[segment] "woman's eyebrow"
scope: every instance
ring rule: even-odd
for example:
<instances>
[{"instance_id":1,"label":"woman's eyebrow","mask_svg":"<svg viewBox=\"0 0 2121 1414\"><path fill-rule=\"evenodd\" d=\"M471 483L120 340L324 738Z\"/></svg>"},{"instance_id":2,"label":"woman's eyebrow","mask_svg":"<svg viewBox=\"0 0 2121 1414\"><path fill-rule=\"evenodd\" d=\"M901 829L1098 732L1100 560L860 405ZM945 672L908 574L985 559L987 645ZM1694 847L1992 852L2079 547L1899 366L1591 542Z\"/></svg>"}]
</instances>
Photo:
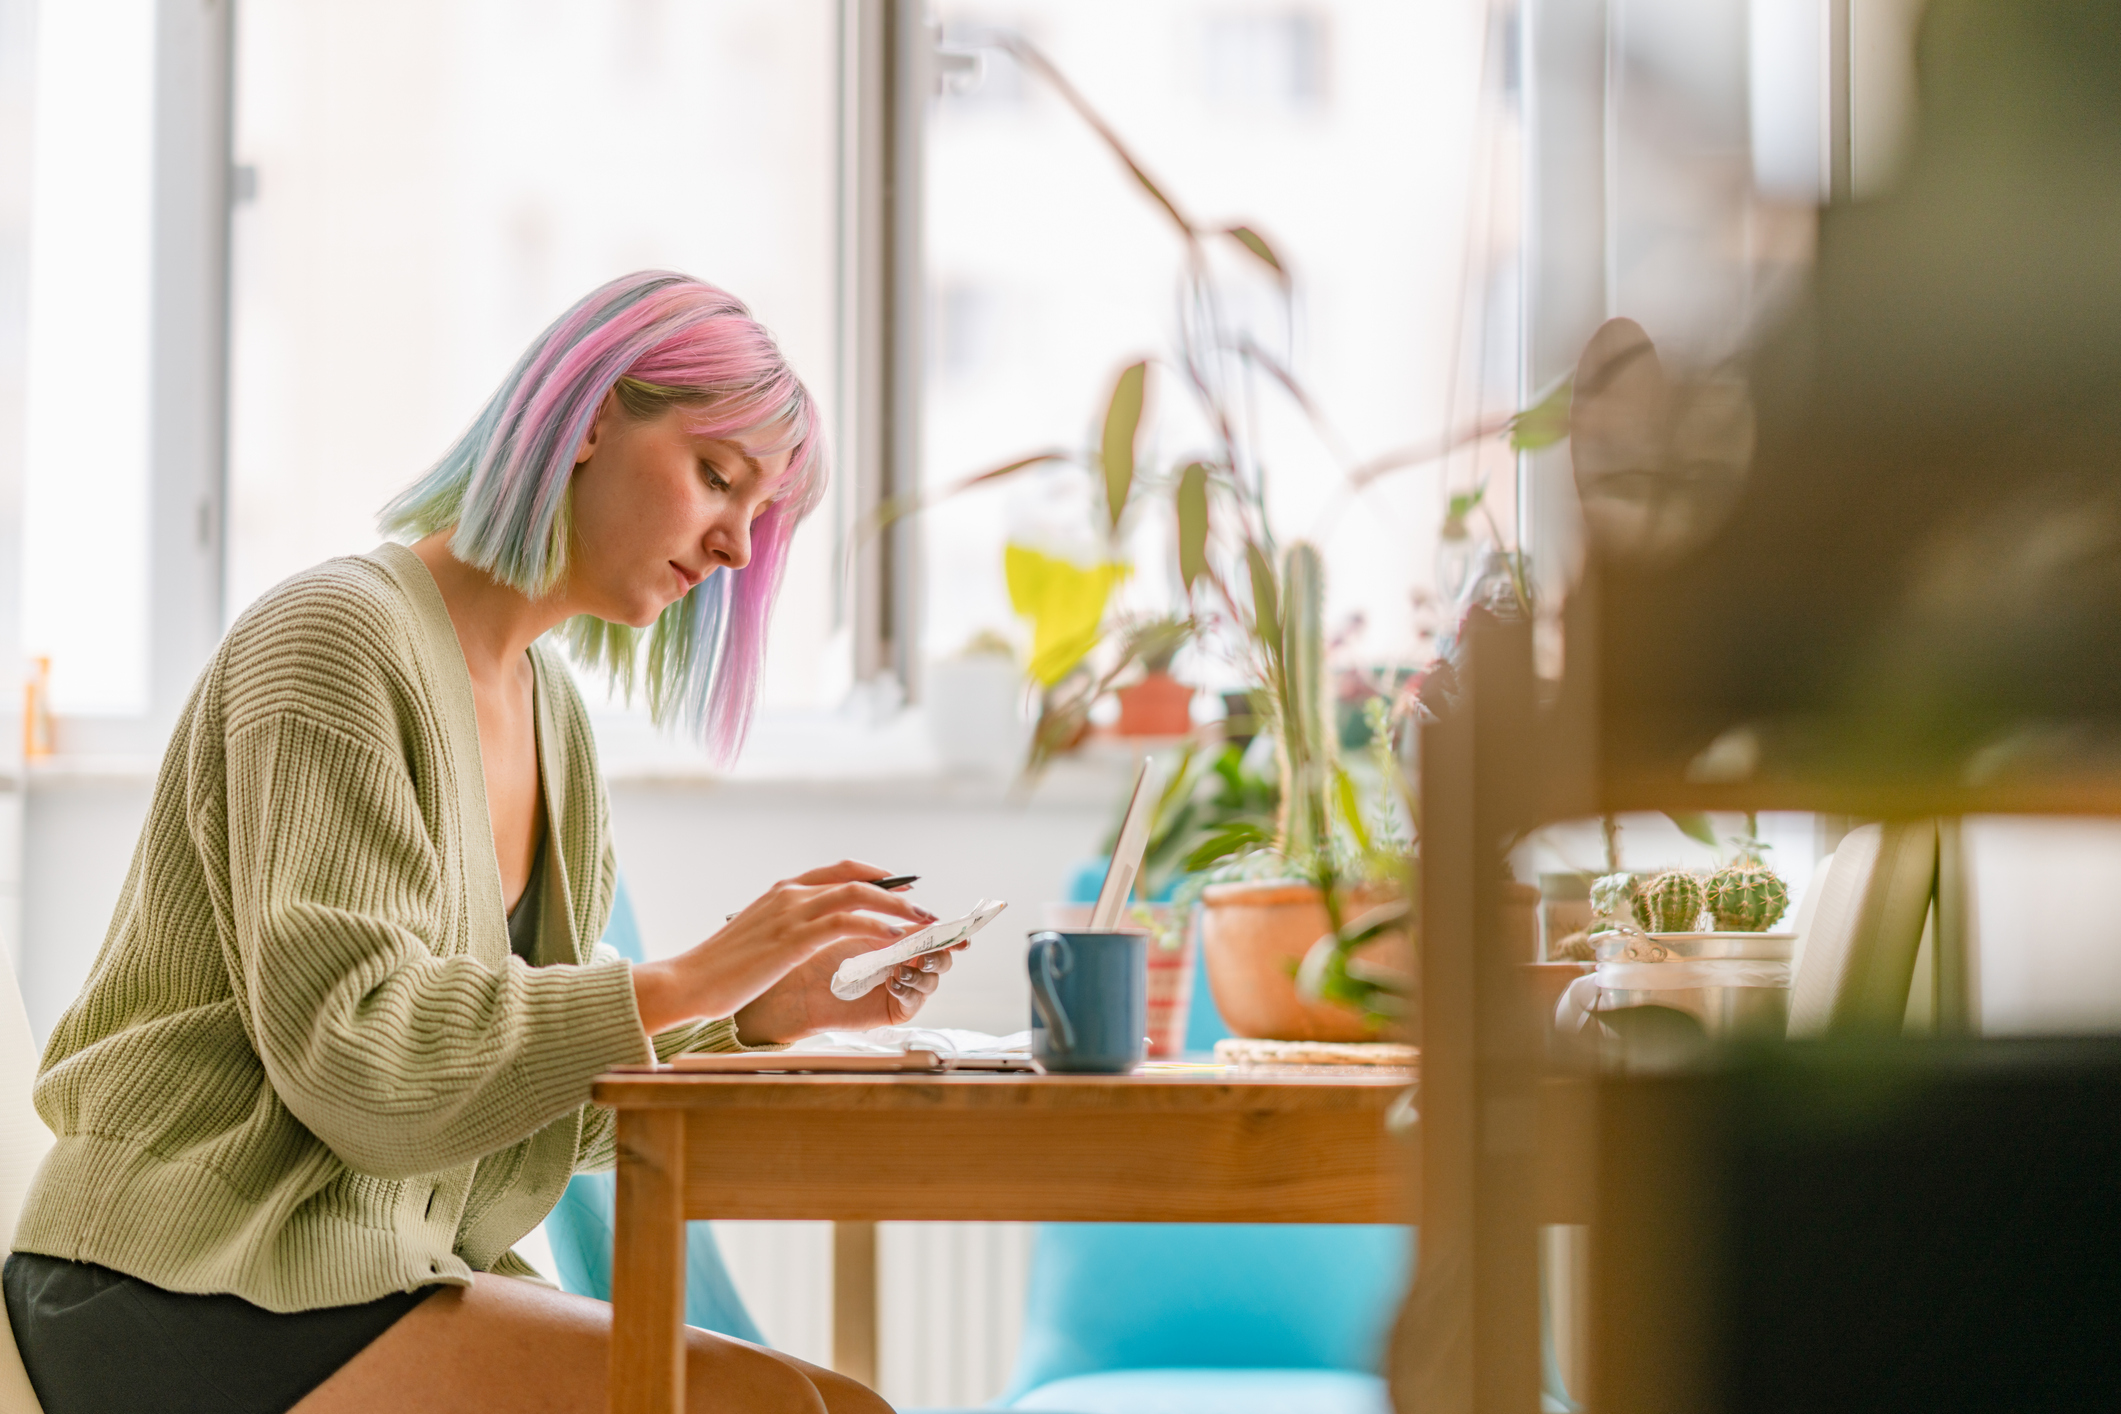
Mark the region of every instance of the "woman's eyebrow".
<instances>
[{"instance_id":1,"label":"woman's eyebrow","mask_svg":"<svg viewBox=\"0 0 2121 1414\"><path fill-rule=\"evenodd\" d=\"M763 479L765 474L762 463L739 443L726 439L716 438L710 440L710 445L727 449L737 454L755 478Z\"/></svg>"}]
</instances>

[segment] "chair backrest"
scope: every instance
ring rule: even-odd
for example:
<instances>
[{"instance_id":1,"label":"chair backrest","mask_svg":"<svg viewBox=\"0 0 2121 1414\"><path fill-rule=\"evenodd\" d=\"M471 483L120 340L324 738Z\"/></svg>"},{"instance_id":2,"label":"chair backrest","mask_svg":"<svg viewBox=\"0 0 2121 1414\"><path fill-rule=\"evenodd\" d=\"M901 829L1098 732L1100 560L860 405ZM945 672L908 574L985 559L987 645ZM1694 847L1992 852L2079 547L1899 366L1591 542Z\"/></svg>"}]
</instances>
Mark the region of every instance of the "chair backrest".
<instances>
[{"instance_id":1,"label":"chair backrest","mask_svg":"<svg viewBox=\"0 0 2121 1414\"><path fill-rule=\"evenodd\" d=\"M40 1058L12 968L0 951L0 1256L12 1248L12 1238L28 1186L54 1138L33 1109L31 1092ZM42 1414L26 1375L7 1320L0 1311L0 1414Z\"/></svg>"},{"instance_id":2,"label":"chair backrest","mask_svg":"<svg viewBox=\"0 0 2121 1414\"><path fill-rule=\"evenodd\" d=\"M1934 820L1866 825L1850 832L1828 861L1823 879L1813 889L1808 926L1801 927L1789 1012L1788 1033L1795 1038L1862 1031L1897 1032L1902 1024L1938 870L1938 833Z\"/></svg>"},{"instance_id":3,"label":"chair backrest","mask_svg":"<svg viewBox=\"0 0 2121 1414\"><path fill-rule=\"evenodd\" d=\"M614 1240L615 1180L611 1173L575 1175L544 1223L561 1287L572 1293L609 1301ZM708 1222L688 1223L686 1282L686 1323L758 1344L767 1343L745 1305L724 1262ZM637 918L623 872L618 880L611 916L600 941L635 963L647 960Z\"/></svg>"},{"instance_id":4,"label":"chair backrest","mask_svg":"<svg viewBox=\"0 0 2121 1414\"><path fill-rule=\"evenodd\" d=\"M1244 1368L1378 1370L1386 1332L1411 1272L1412 1232L1404 1227L1374 1226L1048 1223L1040 1226L1027 1295L1024 1334L1008 1399L1054 1380L1103 1371L1154 1368Z\"/></svg>"}]
</instances>

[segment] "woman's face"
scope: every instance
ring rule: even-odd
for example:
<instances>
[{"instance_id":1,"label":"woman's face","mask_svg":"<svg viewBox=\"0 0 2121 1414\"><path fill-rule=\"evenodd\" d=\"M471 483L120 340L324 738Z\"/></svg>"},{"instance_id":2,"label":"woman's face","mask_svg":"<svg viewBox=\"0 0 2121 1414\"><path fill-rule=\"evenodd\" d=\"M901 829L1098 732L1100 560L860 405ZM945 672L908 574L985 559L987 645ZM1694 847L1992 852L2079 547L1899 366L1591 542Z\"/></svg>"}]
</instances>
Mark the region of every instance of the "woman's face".
<instances>
[{"instance_id":1,"label":"woman's face","mask_svg":"<svg viewBox=\"0 0 2121 1414\"><path fill-rule=\"evenodd\" d=\"M790 454L688 433L685 409L672 408L649 420L635 420L609 397L579 452L572 484L573 545L566 592L587 613L640 628L650 625L663 610L716 570L741 568L751 559L751 524L770 504Z\"/></svg>"}]
</instances>

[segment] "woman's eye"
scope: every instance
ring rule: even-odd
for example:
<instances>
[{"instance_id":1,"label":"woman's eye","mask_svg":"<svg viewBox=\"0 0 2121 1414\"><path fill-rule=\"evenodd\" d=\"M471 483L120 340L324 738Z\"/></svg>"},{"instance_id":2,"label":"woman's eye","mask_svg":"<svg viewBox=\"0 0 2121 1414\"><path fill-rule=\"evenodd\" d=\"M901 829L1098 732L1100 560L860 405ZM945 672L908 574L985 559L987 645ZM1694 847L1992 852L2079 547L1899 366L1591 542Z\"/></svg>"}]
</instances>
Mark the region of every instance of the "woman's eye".
<instances>
[{"instance_id":1,"label":"woman's eye","mask_svg":"<svg viewBox=\"0 0 2121 1414\"><path fill-rule=\"evenodd\" d=\"M731 488L730 484L710 462L702 461L701 465L703 473L710 488L718 492L728 492Z\"/></svg>"}]
</instances>

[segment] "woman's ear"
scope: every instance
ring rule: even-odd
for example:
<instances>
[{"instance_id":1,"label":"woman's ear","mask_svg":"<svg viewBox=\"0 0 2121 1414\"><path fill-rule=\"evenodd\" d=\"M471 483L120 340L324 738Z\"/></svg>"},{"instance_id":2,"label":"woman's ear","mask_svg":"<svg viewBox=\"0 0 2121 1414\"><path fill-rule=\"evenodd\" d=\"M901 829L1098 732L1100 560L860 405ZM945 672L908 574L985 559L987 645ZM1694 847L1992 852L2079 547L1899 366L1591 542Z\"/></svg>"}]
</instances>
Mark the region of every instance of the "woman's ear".
<instances>
[{"instance_id":1,"label":"woman's ear","mask_svg":"<svg viewBox=\"0 0 2121 1414\"><path fill-rule=\"evenodd\" d=\"M578 467L587 462L596 450L607 418L613 415L616 402L616 392L608 394L600 405L597 413L577 450L574 465Z\"/></svg>"}]
</instances>

